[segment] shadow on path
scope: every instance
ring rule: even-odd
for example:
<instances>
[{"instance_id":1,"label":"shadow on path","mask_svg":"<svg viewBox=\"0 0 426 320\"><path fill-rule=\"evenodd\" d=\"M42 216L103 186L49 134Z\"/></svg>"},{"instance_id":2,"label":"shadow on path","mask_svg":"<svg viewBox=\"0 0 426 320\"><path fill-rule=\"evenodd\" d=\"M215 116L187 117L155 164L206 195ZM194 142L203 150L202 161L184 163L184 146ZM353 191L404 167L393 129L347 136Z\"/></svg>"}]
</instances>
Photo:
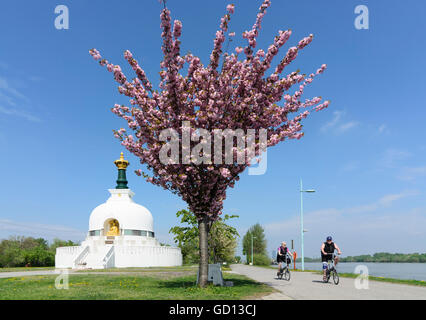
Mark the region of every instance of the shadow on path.
<instances>
[{"instance_id":1,"label":"shadow on path","mask_svg":"<svg viewBox=\"0 0 426 320\"><path fill-rule=\"evenodd\" d=\"M331 283L327 283L321 280L312 280L312 282L324 284L329 284Z\"/></svg>"}]
</instances>

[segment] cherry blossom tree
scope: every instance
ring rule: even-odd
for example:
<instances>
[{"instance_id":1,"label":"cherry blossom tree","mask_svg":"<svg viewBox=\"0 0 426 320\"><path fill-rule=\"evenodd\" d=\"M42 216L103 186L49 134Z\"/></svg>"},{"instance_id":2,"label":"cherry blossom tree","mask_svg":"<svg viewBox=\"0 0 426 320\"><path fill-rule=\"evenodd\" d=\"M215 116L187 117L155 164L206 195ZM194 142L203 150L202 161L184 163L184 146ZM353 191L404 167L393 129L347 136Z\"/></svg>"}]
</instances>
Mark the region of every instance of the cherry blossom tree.
<instances>
[{"instance_id":1,"label":"cherry blossom tree","mask_svg":"<svg viewBox=\"0 0 426 320\"><path fill-rule=\"evenodd\" d=\"M162 43L161 81L156 91L140 64L129 51L124 51L124 57L137 75L134 79L128 79L120 67L102 58L98 50L91 49L90 54L111 72L118 83L118 92L130 98L130 107L116 104L112 109L113 113L126 120L133 134L129 134L123 128L113 132L125 148L140 159L140 163L146 166L147 170L136 169L136 174L143 177L149 182L175 193L185 201L198 220L200 251L199 285L203 287L207 284L208 262L208 234L211 223L220 218L228 186L233 188L241 173L259 157L264 149L287 139L300 139L303 135L301 122L313 111L318 111L328 107L329 101L322 101L321 96L301 101L305 87L313 81L314 77L327 69L323 64L317 71L308 75L301 74L299 70L283 73L297 56L314 38L311 34L289 49L273 70L270 65L292 34L291 30L279 31L273 42L266 51L260 49L255 52L258 34L267 9L271 5L271 0L264 0L260 7L253 27L241 35L248 42L244 48L238 47L230 54L224 48L225 41L236 35L228 30L235 5L228 5L213 42L213 47L208 64L204 65L198 57L190 53L181 55L182 22L176 19L172 25L170 12L165 5L161 13ZM231 148L231 161L223 161L225 149L221 142L212 138L214 130L258 130L250 144ZM164 161L164 147L173 138L179 142L178 161L170 162ZM185 136L190 137L189 150L183 142ZM266 130L265 139L261 139L260 130ZM215 150L215 162L211 161L212 150ZM170 155L174 150L168 150L165 154ZM244 161L237 161L242 154ZM164 133L172 131L164 139ZM295 85L294 93L289 91Z\"/></svg>"}]
</instances>

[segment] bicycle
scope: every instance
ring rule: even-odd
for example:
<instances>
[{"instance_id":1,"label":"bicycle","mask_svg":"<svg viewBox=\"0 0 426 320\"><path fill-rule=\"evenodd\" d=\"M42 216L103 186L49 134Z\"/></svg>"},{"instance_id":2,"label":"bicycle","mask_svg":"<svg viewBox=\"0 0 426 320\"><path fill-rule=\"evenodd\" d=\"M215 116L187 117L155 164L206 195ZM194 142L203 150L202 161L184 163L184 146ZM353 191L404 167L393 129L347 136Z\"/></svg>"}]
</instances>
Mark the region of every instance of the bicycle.
<instances>
[{"instance_id":1,"label":"bicycle","mask_svg":"<svg viewBox=\"0 0 426 320\"><path fill-rule=\"evenodd\" d=\"M285 261L285 262L283 262L282 263L280 270L278 274L278 279L282 280L283 278L283 276L285 280L290 281L291 276L289 268L289 263L287 263L289 261ZM286 260L288 260L289 259L287 255ZM283 268L284 263L286 264L285 265ZM291 263L291 258L290 261Z\"/></svg>"},{"instance_id":2,"label":"bicycle","mask_svg":"<svg viewBox=\"0 0 426 320\"><path fill-rule=\"evenodd\" d=\"M336 256L333 252L332 257L332 259L328 261L327 260L326 278L325 283L328 283L330 279L331 275L333 277L333 281L335 285L338 285L339 283L339 276L337 270L335 266L335 258Z\"/></svg>"}]
</instances>

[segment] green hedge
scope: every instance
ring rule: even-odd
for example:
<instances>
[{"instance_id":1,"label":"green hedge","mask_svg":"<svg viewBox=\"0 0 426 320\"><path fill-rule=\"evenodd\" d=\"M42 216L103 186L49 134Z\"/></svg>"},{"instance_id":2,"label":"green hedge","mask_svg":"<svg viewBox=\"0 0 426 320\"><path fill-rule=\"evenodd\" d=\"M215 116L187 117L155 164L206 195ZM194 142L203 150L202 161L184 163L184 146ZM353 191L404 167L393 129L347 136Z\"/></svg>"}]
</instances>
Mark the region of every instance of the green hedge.
<instances>
[{"instance_id":1,"label":"green hedge","mask_svg":"<svg viewBox=\"0 0 426 320\"><path fill-rule=\"evenodd\" d=\"M9 239L0 241L0 267L46 267L55 265L55 253L57 247L66 246L73 246L78 244L71 241L65 241L56 239L50 244L44 238L20 237L10 237Z\"/></svg>"},{"instance_id":2,"label":"green hedge","mask_svg":"<svg viewBox=\"0 0 426 320\"><path fill-rule=\"evenodd\" d=\"M267 255L263 254L254 254L253 257L253 261L254 265L264 266L268 266L271 265L271 260ZM250 254L247 258L248 259L247 264L251 263L252 259Z\"/></svg>"}]
</instances>

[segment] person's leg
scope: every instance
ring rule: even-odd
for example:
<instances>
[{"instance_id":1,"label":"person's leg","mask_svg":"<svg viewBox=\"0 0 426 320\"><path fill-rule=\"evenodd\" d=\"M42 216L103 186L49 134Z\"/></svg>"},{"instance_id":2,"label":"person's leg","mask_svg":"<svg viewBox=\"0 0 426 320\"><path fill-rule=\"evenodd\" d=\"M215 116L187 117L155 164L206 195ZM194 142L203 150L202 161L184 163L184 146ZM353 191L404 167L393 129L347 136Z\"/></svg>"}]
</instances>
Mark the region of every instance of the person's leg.
<instances>
[{"instance_id":1,"label":"person's leg","mask_svg":"<svg viewBox=\"0 0 426 320\"><path fill-rule=\"evenodd\" d=\"M281 268L282 262L279 261L278 265L278 269L277 276L280 274L281 270Z\"/></svg>"},{"instance_id":2,"label":"person's leg","mask_svg":"<svg viewBox=\"0 0 426 320\"><path fill-rule=\"evenodd\" d=\"M335 258L335 265L336 267L339 261L339 257L337 255Z\"/></svg>"},{"instance_id":3,"label":"person's leg","mask_svg":"<svg viewBox=\"0 0 426 320\"><path fill-rule=\"evenodd\" d=\"M326 278L326 273L328 265L326 261L325 263L323 260L323 281L326 281L327 277Z\"/></svg>"}]
</instances>

